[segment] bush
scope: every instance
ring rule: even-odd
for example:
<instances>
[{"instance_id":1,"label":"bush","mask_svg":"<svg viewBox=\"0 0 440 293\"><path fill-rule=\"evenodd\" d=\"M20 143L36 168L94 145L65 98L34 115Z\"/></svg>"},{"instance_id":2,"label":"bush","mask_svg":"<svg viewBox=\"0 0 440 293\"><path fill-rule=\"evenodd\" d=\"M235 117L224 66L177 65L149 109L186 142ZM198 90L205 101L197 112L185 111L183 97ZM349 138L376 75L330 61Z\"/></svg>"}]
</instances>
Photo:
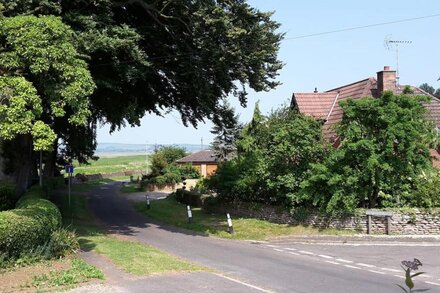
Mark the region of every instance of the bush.
<instances>
[{"instance_id":1,"label":"bush","mask_svg":"<svg viewBox=\"0 0 440 293\"><path fill-rule=\"evenodd\" d=\"M61 225L61 214L57 207L49 201L41 198L44 193L42 189L33 187L18 201L16 209L0 212L0 251L7 254L10 257L18 257L23 253L27 251L31 251L37 247L43 245L48 242L52 233Z\"/></svg>"},{"instance_id":2,"label":"bush","mask_svg":"<svg viewBox=\"0 0 440 293\"><path fill-rule=\"evenodd\" d=\"M78 241L74 232L64 229L58 229L52 233L51 238L49 244L51 256L57 258L63 257L76 252L79 250L79 245Z\"/></svg>"},{"instance_id":3,"label":"bush","mask_svg":"<svg viewBox=\"0 0 440 293\"><path fill-rule=\"evenodd\" d=\"M15 205L18 198L17 197L15 191L15 185L11 183L7 182L0 182L0 211L6 210L14 208Z\"/></svg>"},{"instance_id":4,"label":"bush","mask_svg":"<svg viewBox=\"0 0 440 293\"><path fill-rule=\"evenodd\" d=\"M438 172L433 174L418 178L415 183L415 189L412 194L411 198L409 200L409 206L415 207L426 208L433 208L440 207L440 172Z\"/></svg>"},{"instance_id":5,"label":"bush","mask_svg":"<svg viewBox=\"0 0 440 293\"><path fill-rule=\"evenodd\" d=\"M193 207L202 207L203 204L202 195L199 193L182 189L177 189L175 194L176 196L176 200L181 203L192 206Z\"/></svg>"}]
</instances>

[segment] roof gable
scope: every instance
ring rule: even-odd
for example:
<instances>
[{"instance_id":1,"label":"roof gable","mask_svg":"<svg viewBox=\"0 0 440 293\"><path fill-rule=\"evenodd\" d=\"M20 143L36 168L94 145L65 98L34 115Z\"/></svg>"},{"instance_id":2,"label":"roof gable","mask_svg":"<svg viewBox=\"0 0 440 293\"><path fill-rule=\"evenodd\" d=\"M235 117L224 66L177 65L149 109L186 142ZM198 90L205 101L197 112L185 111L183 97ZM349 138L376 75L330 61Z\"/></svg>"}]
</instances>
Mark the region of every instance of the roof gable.
<instances>
[{"instance_id":1,"label":"roof gable","mask_svg":"<svg viewBox=\"0 0 440 293\"><path fill-rule=\"evenodd\" d=\"M217 161L212 150L201 150L203 151L196 152L189 155L178 160L176 160L176 163L217 163Z\"/></svg>"}]
</instances>

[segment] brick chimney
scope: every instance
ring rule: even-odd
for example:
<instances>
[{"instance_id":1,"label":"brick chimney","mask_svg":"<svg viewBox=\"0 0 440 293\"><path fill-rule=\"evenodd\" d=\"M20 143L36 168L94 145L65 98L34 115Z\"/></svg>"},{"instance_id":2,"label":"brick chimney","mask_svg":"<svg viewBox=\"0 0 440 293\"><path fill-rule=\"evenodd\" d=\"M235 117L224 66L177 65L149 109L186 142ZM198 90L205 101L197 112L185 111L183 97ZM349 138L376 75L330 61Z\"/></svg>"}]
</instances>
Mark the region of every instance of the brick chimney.
<instances>
[{"instance_id":1,"label":"brick chimney","mask_svg":"<svg viewBox=\"0 0 440 293\"><path fill-rule=\"evenodd\" d=\"M384 67L383 71L381 71L377 72L377 87L379 97L384 91L385 91L389 90L394 92L396 90L397 86L396 71L394 70L390 70L390 66L384 66Z\"/></svg>"}]
</instances>

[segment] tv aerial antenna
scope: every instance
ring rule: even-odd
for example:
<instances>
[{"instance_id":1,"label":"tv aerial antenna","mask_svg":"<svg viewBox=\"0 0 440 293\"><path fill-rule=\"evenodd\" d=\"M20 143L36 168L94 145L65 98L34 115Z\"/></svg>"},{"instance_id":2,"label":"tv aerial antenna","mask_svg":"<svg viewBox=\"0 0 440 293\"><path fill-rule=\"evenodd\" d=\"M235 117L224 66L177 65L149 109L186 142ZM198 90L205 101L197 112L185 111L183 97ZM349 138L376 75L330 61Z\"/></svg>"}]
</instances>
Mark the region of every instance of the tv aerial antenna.
<instances>
[{"instance_id":1,"label":"tv aerial antenna","mask_svg":"<svg viewBox=\"0 0 440 293\"><path fill-rule=\"evenodd\" d=\"M384 45L387 50L395 50L396 56L396 73L397 87L399 84L399 77L400 79L399 70L399 45L406 44L410 44L413 42L409 40L394 40L391 35L389 35L385 37L384 41Z\"/></svg>"}]
</instances>

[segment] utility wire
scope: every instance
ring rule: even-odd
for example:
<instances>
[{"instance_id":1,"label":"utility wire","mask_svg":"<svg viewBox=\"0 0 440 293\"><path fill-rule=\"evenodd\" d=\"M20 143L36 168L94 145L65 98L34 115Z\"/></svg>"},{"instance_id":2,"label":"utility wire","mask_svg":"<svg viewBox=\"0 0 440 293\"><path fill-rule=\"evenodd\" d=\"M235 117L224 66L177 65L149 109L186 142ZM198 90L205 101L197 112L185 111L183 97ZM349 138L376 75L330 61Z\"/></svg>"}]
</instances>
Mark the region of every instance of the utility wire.
<instances>
[{"instance_id":1,"label":"utility wire","mask_svg":"<svg viewBox=\"0 0 440 293\"><path fill-rule=\"evenodd\" d=\"M280 41L291 40L306 38L318 36L331 34L368 28L382 26L399 23L414 21L422 19L432 18L436 17L440 17L440 13L436 14L428 15L418 17L403 19L387 22L372 24L361 26L347 28L330 31L297 36L285 38ZM152 60L150 61L159 60L167 60L172 59L178 57L194 57L194 52L188 53L174 54L160 56L149 56L147 60ZM101 63L92 65L91 67L97 67L110 65L117 66L122 66L125 64L135 63L140 62L137 60L127 60L123 61L119 61L117 65L112 62L106 63Z\"/></svg>"},{"instance_id":2,"label":"utility wire","mask_svg":"<svg viewBox=\"0 0 440 293\"><path fill-rule=\"evenodd\" d=\"M428 15L424 16L405 19L398 20L387 22L372 24L367 25L348 28L341 29L330 31L323 32L304 35L295 36L295 37L284 38L283 40L291 40L305 38L324 35L349 31L368 28L387 25L405 22L408 22L423 19L429 18L438 17L440 16L440 14L435 14L431 15Z\"/></svg>"}]
</instances>

